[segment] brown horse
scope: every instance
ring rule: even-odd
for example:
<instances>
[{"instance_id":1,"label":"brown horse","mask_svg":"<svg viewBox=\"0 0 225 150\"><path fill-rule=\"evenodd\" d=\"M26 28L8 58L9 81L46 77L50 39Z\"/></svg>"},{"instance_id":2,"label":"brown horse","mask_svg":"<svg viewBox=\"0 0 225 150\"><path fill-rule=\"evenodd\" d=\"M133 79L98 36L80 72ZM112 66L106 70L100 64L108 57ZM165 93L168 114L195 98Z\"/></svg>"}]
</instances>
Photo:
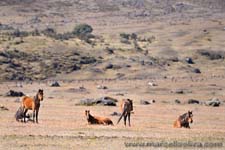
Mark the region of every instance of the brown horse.
<instances>
[{"instance_id":1,"label":"brown horse","mask_svg":"<svg viewBox=\"0 0 225 150\"><path fill-rule=\"evenodd\" d=\"M193 123L193 115L192 111L188 111L188 112L178 117L178 119L174 122L173 127L175 128L179 128L183 127L191 129L190 128L190 127L189 123Z\"/></svg>"},{"instance_id":2,"label":"brown horse","mask_svg":"<svg viewBox=\"0 0 225 150\"><path fill-rule=\"evenodd\" d=\"M113 123L109 118L101 117L92 116L90 113L90 110L85 110L85 114L88 122L88 124L98 124L109 125L113 125Z\"/></svg>"},{"instance_id":3,"label":"brown horse","mask_svg":"<svg viewBox=\"0 0 225 150\"><path fill-rule=\"evenodd\" d=\"M23 114L24 119L24 123L26 122L25 117L26 119L26 114L28 110L32 110L33 112L33 122L35 122L34 118L36 117L36 123L38 123L38 114L40 106L40 101L43 101L43 98L44 94L42 89L39 89L37 93L33 98L26 96L25 95L22 99L22 105L24 116Z\"/></svg>"},{"instance_id":4,"label":"brown horse","mask_svg":"<svg viewBox=\"0 0 225 150\"><path fill-rule=\"evenodd\" d=\"M123 99L120 104L120 108L122 113L119 119L118 120L117 124L119 123L123 116L124 118L124 124L126 127L126 121L128 117L129 126L131 126L130 121L130 117L131 113L133 110L133 101L129 99Z\"/></svg>"}]
</instances>

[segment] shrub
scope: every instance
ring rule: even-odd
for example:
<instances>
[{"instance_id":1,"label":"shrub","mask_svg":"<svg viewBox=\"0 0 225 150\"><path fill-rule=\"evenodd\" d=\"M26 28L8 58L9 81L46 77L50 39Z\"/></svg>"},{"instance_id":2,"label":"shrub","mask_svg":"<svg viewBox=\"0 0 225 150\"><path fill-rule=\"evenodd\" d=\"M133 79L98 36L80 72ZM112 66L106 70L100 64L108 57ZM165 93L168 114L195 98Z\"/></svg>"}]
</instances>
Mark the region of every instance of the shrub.
<instances>
[{"instance_id":1,"label":"shrub","mask_svg":"<svg viewBox=\"0 0 225 150\"><path fill-rule=\"evenodd\" d=\"M205 50L198 50L198 53L203 56L207 57L211 60L224 59L225 57L225 52L221 51L217 51Z\"/></svg>"},{"instance_id":2,"label":"shrub","mask_svg":"<svg viewBox=\"0 0 225 150\"><path fill-rule=\"evenodd\" d=\"M77 36L79 36L89 34L93 31L93 29L90 25L86 24L80 24L76 26L75 27L73 31L73 34Z\"/></svg>"},{"instance_id":3,"label":"shrub","mask_svg":"<svg viewBox=\"0 0 225 150\"><path fill-rule=\"evenodd\" d=\"M120 33L120 36L121 38L129 40L130 36L130 34L124 33Z\"/></svg>"},{"instance_id":4,"label":"shrub","mask_svg":"<svg viewBox=\"0 0 225 150\"><path fill-rule=\"evenodd\" d=\"M25 37L29 35L29 33L25 31L21 31L18 29L17 29L13 31L12 36L15 37Z\"/></svg>"},{"instance_id":5,"label":"shrub","mask_svg":"<svg viewBox=\"0 0 225 150\"><path fill-rule=\"evenodd\" d=\"M136 40L137 38L137 34L133 33L131 35L131 39Z\"/></svg>"},{"instance_id":6,"label":"shrub","mask_svg":"<svg viewBox=\"0 0 225 150\"><path fill-rule=\"evenodd\" d=\"M56 31L52 28L47 28L41 32L43 33L43 34L50 37L54 37L56 35Z\"/></svg>"}]
</instances>

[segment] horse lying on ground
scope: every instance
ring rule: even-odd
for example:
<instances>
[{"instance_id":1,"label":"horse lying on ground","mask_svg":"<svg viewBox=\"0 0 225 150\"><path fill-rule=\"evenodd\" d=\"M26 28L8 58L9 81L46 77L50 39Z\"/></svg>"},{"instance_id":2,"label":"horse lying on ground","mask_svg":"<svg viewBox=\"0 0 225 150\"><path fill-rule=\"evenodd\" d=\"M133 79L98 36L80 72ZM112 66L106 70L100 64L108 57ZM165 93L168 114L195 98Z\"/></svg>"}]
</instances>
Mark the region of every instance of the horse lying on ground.
<instances>
[{"instance_id":1,"label":"horse lying on ground","mask_svg":"<svg viewBox=\"0 0 225 150\"><path fill-rule=\"evenodd\" d=\"M85 110L85 114L88 122L88 124L98 124L109 125L113 125L113 123L109 118L101 117L92 116L90 113L90 110Z\"/></svg>"},{"instance_id":2,"label":"horse lying on ground","mask_svg":"<svg viewBox=\"0 0 225 150\"><path fill-rule=\"evenodd\" d=\"M40 101L43 101L43 97L44 95L43 90L39 89L37 93L34 97L35 98L27 97L29 96L24 96L22 99L22 106L21 106L23 110L24 124L26 121L26 114L28 110L32 110L33 112L33 122L35 122L34 118L36 117L36 123L38 123L38 114L40 106Z\"/></svg>"},{"instance_id":3,"label":"horse lying on ground","mask_svg":"<svg viewBox=\"0 0 225 150\"><path fill-rule=\"evenodd\" d=\"M189 123L193 123L193 116L192 111L188 111L188 112L178 117L178 119L174 122L173 127L175 128L179 128L183 127L191 129L190 128L190 127Z\"/></svg>"},{"instance_id":4,"label":"horse lying on ground","mask_svg":"<svg viewBox=\"0 0 225 150\"><path fill-rule=\"evenodd\" d=\"M120 108L122 113L119 119L118 120L117 124L119 123L123 116L124 118L124 124L126 127L126 121L128 117L129 126L131 126L130 121L130 117L131 113L133 110L133 101L129 99L123 99L120 104Z\"/></svg>"}]
</instances>

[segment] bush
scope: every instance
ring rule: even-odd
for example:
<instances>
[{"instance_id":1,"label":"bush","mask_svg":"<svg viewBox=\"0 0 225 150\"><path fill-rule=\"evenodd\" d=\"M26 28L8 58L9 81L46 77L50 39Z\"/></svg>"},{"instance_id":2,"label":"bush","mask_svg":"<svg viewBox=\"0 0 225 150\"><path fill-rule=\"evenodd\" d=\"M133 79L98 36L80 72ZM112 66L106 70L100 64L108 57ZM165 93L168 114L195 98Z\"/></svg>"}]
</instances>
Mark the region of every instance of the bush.
<instances>
[{"instance_id":1,"label":"bush","mask_svg":"<svg viewBox=\"0 0 225 150\"><path fill-rule=\"evenodd\" d=\"M130 34L124 33L120 33L120 37L125 39L130 40L130 39L133 40L131 39L136 40L138 36L136 36L138 35L134 33Z\"/></svg>"},{"instance_id":2,"label":"bush","mask_svg":"<svg viewBox=\"0 0 225 150\"><path fill-rule=\"evenodd\" d=\"M29 35L29 33L25 31L21 31L18 29L17 29L13 31L12 36L15 37L25 37Z\"/></svg>"},{"instance_id":3,"label":"bush","mask_svg":"<svg viewBox=\"0 0 225 150\"><path fill-rule=\"evenodd\" d=\"M89 34L93 31L93 29L90 25L86 24L81 24L77 25L74 29L73 32L74 35L79 36Z\"/></svg>"},{"instance_id":4,"label":"bush","mask_svg":"<svg viewBox=\"0 0 225 150\"><path fill-rule=\"evenodd\" d=\"M43 34L50 37L54 37L56 35L56 31L52 28L47 28L41 32L43 33Z\"/></svg>"},{"instance_id":5,"label":"bush","mask_svg":"<svg viewBox=\"0 0 225 150\"><path fill-rule=\"evenodd\" d=\"M90 33L93 31L93 30L91 26L87 24L79 24L81 25L77 25L72 32L61 33L57 33L53 28L47 28L43 31L41 32L45 35L49 37L53 38L57 40L68 40L72 38L77 37L82 40L90 44L92 43L91 38L95 38L95 36Z\"/></svg>"},{"instance_id":6,"label":"bush","mask_svg":"<svg viewBox=\"0 0 225 150\"><path fill-rule=\"evenodd\" d=\"M207 57L211 60L213 60L224 59L225 57L225 52L221 51L217 51L205 50L199 50L198 53L203 56Z\"/></svg>"},{"instance_id":7,"label":"bush","mask_svg":"<svg viewBox=\"0 0 225 150\"><path fill-rule=\"evenodd\" d=\"M120 33L120 36L121 38L129 40L130 36L130 34L124 33Z\"/></svg>"},{"instance_id":8,"label":"bush","mask_svg":"<svg viewBox=\"0 0 225 150\"><path fill-rule=\"evenodd\" d=\"M120 42L126 44L130 44L132 43L128 40L129 39L124 38L120 39Z\"/></svg>"},{"instance_id":9,"label":"bush","mask_svg":"<svg viewBox=\"0 0 225 150\"><path fill-rule=\"evenodd\" d=\"M133 33L131 35L131 39L136 40L137 38L137 34Z\"/></svg>"}]
</instances>

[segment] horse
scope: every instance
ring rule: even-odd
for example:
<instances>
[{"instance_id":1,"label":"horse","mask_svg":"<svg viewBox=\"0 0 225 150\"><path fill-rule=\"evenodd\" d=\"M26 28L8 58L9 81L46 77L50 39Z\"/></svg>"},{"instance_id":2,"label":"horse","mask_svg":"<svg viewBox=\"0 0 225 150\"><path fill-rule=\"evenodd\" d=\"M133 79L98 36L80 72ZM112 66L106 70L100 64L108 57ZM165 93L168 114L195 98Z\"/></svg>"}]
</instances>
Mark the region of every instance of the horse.
<instances>
[{"instance_id":1,"label":"horse","mask_svg":"<svg viewBox=\"0 0 225 150\"><path fill-rule=\"evenodd\" d=\"M18 122L23 119L24 119L24 114L23 110L24 109L20 106L17 111L15 115L16 122L17 120ZM28 115L26 116L25 117L26 118L27 118L29 121L31 116L29 115Z\"/></svg>"},{"instance_id":2,"label":"horse","mask_svg":"<svg viewBox=\"0 0 225 150\"><path fill-rule=\"evenodd\" d=\"M85 114L88 122L88 124L98 124L109 125L113 125L113 123L109 118L101 117L93 116L90 114L90 110L85 110Z\"/></svg>"},{"instance_id":3,"label":"horse","mask_svg":"<svg viewBox=\"0 0 225 150\"><path fill-rule=\"evenodd\" d=\"M174 122L173 127L175 128L179 128L183 127L191 129L190 128L190 127L189 123L193 123L193 115L192 111L187 111L189 112L182 114L184 115L179 116L177 120Z\"/></svg>"},{"instance_id":4,"label":"horse","mask_svg":"<svg viewBox=\"0 0 225 150\"><path fill-rule=\"evenodd\" d=\"M119 123L123 116L124 118L124 124L126 127L126 121L128 117L129 126L131 126L130 121L130 117L131 113L133 110L133 101L130 99L123 99L120 104L120 108L122 113L120 117L117 122L117 124Z\"/></svg>"},{"instance_id":5,"label":"horse","mask_svg":"<svg viewBox=\"0 0 225 150\"><path fill-rule=\"evenodd\" d=\"M22 105L23 111L24 123L26 122L25 117L26 119L26 114L28 110L32 110L33 112L33 122L35 122L34 118L36 117L36 123L38 123L38 114L40 106L40 101L44 101L43 100L44 93L42 89L39 89L36 95L32 98L27 96L24 96L22 99Z\"/></svg>"}]
</instances>

